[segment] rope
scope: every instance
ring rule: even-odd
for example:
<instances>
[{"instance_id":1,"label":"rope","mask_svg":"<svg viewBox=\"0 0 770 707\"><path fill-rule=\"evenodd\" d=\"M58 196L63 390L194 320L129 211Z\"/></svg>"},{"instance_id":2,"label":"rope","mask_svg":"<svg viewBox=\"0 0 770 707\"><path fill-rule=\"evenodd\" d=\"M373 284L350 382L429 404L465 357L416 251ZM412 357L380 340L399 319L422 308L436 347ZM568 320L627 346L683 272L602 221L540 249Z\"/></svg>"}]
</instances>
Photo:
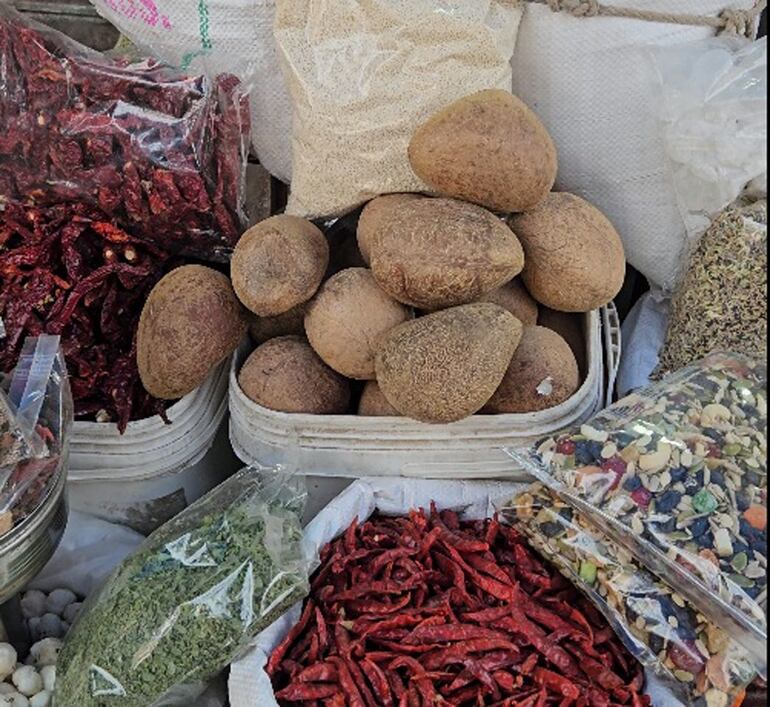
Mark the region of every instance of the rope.
<instances>
[{"instance_id":1,"label":"rope","mask_svg":"<svg viewBox=\"0 0 770 707\"><path fill-rule=\"evenodd\" d=\"M707 16L640 10L632 8L603 5L597 0L527 0L531 2L547 6L554 12L563 12L579 18L588 17L611 17L692 26L701 26L713 28L717 34L735 35L753 38L756 32L757 23L762 12L767 6L767 0L759 0L751 10L727 9L716 16Z\"/></svg>"}]
</instances>

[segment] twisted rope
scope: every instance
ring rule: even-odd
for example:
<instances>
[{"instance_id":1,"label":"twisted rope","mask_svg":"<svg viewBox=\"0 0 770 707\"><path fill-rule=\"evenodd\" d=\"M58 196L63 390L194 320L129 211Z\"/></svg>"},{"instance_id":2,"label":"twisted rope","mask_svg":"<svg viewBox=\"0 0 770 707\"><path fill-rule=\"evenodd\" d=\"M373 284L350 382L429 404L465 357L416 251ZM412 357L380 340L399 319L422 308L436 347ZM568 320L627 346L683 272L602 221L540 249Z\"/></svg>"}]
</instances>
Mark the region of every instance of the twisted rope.
<instances>
[{"instance_id":1,"label":"twisted rope","mask_svg":"<svg viewBox=\"0 0 770 707\"><path fill-rule=\"evenodd\" d=\"M706 16L642 10L626 7L619 7L603 5L597 0L527 0L531 2L547 6L554 12L568 13L575 17L612 17L682 25L711 27L718 34L741 36L751 38L755 37L758 21L762 12L767 6L767 0L758 0L754 7L748 10L736 9L727 9L716 16Z\"/></svg>"}]
</instances>

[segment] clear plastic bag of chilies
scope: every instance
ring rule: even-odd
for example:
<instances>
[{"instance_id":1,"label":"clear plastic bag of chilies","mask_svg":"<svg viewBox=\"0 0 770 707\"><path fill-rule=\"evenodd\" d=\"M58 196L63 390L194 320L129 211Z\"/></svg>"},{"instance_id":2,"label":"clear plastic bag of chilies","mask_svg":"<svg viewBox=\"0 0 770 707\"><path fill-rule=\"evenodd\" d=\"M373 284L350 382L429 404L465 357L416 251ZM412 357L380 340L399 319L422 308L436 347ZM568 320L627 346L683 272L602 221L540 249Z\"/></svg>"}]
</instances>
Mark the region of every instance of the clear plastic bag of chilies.
<instances>
[{"instance_id":1,"label":"clear plastic bag of chilies","mask_svg":"<svg viewBox=\"0 0 770 707\"><path fill-rule=\"evenodd\" d=\"M726 707L740 703L746 688L756 675L752 662L745 650L724 631L710 622L668 585L644 568L626 548L610 540L599 528L542 484L536 484L517 497L503 511L504 517L526 535L531 544L555 565L564 576L579 587L605 616L631 653L649 670L654 671L683 703L697 707Z\"/></svg>"},{"instance_id":2,"label":"clear plastic bag of chilies","mask_svg":"<svg viewBox=\"0 0 770 707\"><path fill-rule=\"evenodd\" d=\"M730 633L749 652L761 677L766 678L767 522L767 454L766 363L729 353L717 353L655 384L623 399L574 432L543 440L530 450L510 453L518 462L606 532L612 540L632 551L642 564L663 579L711 621Z\"/></svg>"},{"instance_id":3,"label":"clear plastic bag of chilies","mask_svg":"<svg viewBox=\"0 0 770 707\"><path fill-rule=\"evenodd\" d=\"M203 692L207 683L229 665L253 638L308 592L308 569L301 547L302 533L300 519L305 497L298 484L277 470L244 469L149 536L136 552L127 558L97 592L90 596L68 636L58 663L54 703L56 707L149 707L188 706Z\"/></svg>"},{"instance_id":4,"label":"clear plastic bag of chilies","mask_svg":"<svg viewBox=\"0 0 770 707\"><path fill-rule=\"evenodd\" d=\"M56 31L34 23L4 4L0 9L0 82L4 98L0 107L0 200L44 205L66 203L83 218L110 222L103 227L106 246L118 247L128 240L122 228L156 248L205 260L225 260L247 224L243 208L245 171L250 139L250 124L247 89L234 76L223 74L211 80L201 76L187 76L150 58L138 59L107 56L87 48ZM74 228L63 257L74 271L79 270L78 231ZM117 270L121 261L111 263Z\"/></svg>"},{"instance_id":5,"label":"clear plastic bag of chilies","mask_svg":"<svg viewBox=\"0 0 770 707\"><path fill-rule=\"evenodd\" d=\"M16 367L0 388L0 535L6 533L37 509L66 466L70 427L73 419L73 407L67 374L58 336L43 335L25 339Z\"/></svg>"}]
</instances>

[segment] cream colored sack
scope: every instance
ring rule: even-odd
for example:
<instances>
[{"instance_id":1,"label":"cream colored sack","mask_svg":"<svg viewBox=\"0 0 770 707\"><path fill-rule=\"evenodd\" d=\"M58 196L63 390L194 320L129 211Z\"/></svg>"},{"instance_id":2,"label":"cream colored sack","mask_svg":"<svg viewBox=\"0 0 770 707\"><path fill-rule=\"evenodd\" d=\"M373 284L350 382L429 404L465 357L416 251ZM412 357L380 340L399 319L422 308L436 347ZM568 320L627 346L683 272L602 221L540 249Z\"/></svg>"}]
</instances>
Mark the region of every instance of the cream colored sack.
<instances>
[{"instance_id":1,"label":"cream colored sack","mask_svg":"<svg viewBox=\"0 0 770 707\"><path fill-rule=\"evenodd\" d=\"M282 55L294 109L293 140L293 178L288 213L308 217L341 216L379 194L422 190L426 187L414 176L407 158L407 146L415 128L431 114L455 100L482 89L495 87L510 90L511 78L510 58L513 54L521 11L516 0L345 0L278 0L275 36Z\"/></svg>"}]
</instances>

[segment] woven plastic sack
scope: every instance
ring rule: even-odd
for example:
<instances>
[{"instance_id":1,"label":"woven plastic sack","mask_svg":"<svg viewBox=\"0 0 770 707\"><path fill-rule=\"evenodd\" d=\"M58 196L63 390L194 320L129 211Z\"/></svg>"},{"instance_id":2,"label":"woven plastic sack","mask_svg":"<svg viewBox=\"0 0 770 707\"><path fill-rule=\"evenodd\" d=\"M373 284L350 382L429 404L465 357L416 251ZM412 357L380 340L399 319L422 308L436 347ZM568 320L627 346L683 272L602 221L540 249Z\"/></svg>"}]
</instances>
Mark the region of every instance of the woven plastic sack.
<instances>
[{"instance_id":1,"label":"woven plastic sack","mask_svg":"<svg viewBox=\"0 0 770 707\"><path fill-rule=\"evenodd\" d=\"M185 71L201 72L211 77L221 73L232 73L252 87L250 95L252 144L263 166L276 177L288 183L291 178L291 104L277 55L273 32L275 13L275 0L90 0L97 11L120 30L122 34L140 48Z\"/></svg>"},{"instance_id":2,"label":"woven plastic sack","mask_svg":"<svg viewBox=\"0 0 770 707\"><path fill-rule=\"evenodd\" d=\"M686 242L686 230L668 171L658 111L658 91L648 51L653 48L679 45L712 37L713 28L681 25L608 17L575 17L565 12L554 13L547 6L527 2L513 61L513 92L531 106L551 132L559 152L560 169L556 189L580 195L596 205L610 218L622 237L629 262L659 288L671 290ZM737 9L751 9L753 0L696 0L605 0L601 5L651 11L716 17L728 6Z\"/></svg>"},{"instance_id":3,"label":"woven plastic sack","mask_svg":"<svg viewBox=\"0 0 770 707\"><path fill-rule=\"evenodd\" d=\"M418 124L451 102L479 90L493 88L510 90L511 77L510 60L514 49L521 12L517 0L337 0L278 0L275 34L283 58L293 106L293 168L292 189L287 212L304 217L340 216L383 193L424 191L427 187L414 175L407 157L408 144Z\"/></svg>"}]
</instances>

